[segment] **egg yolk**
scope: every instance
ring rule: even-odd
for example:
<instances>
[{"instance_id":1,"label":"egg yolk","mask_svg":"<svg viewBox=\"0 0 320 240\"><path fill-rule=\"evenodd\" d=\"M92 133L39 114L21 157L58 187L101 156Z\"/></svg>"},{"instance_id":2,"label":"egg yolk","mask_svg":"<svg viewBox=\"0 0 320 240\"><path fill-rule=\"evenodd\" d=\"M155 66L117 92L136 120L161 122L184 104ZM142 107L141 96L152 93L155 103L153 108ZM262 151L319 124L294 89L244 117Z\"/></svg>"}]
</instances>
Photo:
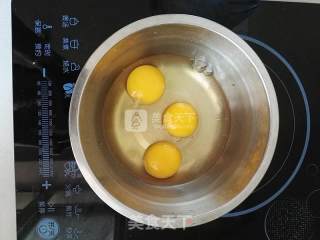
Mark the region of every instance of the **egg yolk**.
<instances>
[{"instance_id":1,"label":"egg yolk","mask_svg":"<svg viewBox=\"0 0 320 240\"><path fill-rule=\"evenodd\" d=\"M190 104L186 103L174 103L169 106L165 111L164 115L163 116L163 124L165 128L168 132L171 135L175 137L187 137L193 134L193 133L197 127L198 123L198 119L197 114L195 110Z\"/></svg>"},{"instance_id":2,"label":"egg yolk","mask_svg":"<svg viewBox=\"0 0 320 240\"><path fill-rule=\"evenodd\" d=\"M134 69L129 75L127 81L127 91L130 96L137 101L142 104L151 104L158 100L162 95L164 91L165 87L165 80L163 75L159 69L153 66L149 65L143 65Z\"/></svg>"},{"instance_id":3,"label":"egg yolk","mask_svg":"<svg viewBox=\"0 0 320 240\"><path fill-rule=\"evenodd\" d=\"M149 146L144 155L144 166L147 173L153 177L162 179L170 177L174 175L178 170L180 166L181 162L181 154L178 148L174 144L165 141L161 141L153 144Z\"/></svg>"}]
</instances>

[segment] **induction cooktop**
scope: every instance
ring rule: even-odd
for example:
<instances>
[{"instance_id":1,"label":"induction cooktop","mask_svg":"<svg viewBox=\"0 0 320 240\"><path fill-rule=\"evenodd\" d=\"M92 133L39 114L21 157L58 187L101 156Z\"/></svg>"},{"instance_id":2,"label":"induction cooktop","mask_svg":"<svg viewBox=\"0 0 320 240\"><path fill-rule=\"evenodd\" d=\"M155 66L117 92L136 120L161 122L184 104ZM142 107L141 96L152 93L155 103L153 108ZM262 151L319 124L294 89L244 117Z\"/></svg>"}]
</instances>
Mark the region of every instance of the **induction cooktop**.
<instances>
[{"instance_id":1,"label":"induction cooktop","mask_svg":"<svg viewBox=\"0 0 320 240\"><path fill-rule=\"evenodd\" d=\"M228 5L218 6L223 1L152 1L148 0L132 1L119 0L115 1L103 1L99 0L83 1L69 0L65 1L15 0L12 3L12 36L14 139L17 235L19 239L133 239L212 239L227 240L250 239L287 240L299 239L304 240L315 240L320 238L320 166L318 158L320 149L318 145L320 133L319 123L320 119L319 105L320 75L319 61L320 47L320 32L317 25L320 21L320 5L299 3L244 1L227 1ZM163 13L183 13L199 15L216 21L230 28L239 35L254 49L265 65L272 79L278 99L280 118L279 136L277 146L270 168L260 184L245 202L231 212L219 219L200 226L184 229L159 229L134 222L118 214L99 199L86 183L75 161L70 144L68 129L68 112L74 84L83 65L90 55L103 41L120 28L136 20L149 16Z\"/></svg>"}]
</instances>

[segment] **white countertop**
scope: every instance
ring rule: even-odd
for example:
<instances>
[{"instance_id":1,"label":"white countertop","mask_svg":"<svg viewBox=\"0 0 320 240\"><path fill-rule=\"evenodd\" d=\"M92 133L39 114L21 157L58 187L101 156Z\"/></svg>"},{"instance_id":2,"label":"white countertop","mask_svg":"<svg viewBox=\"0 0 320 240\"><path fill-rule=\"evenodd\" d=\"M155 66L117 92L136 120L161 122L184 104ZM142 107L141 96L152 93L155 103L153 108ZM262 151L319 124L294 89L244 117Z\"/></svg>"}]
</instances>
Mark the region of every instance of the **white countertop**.
<instances>
[{"instance_id":1,"label":"white countertop","mask_svg":"<svg viewBox=\"0 0 320 240\"><path fill-rule=\"evenodd\" d=\"M0 143L0 167L1 171L0 178L0 204L1 208L0 215L0 239L10 240L12 239L16 239L16 221L15 198L14 158L13 121L12 76L12 64L11 57L12 59L11 44L11 1L7 0L0 0L0 51L1 55L0 68L0 109L1 113L0 120L0 134L1 138Z\"/></svg>"}]
</instances>

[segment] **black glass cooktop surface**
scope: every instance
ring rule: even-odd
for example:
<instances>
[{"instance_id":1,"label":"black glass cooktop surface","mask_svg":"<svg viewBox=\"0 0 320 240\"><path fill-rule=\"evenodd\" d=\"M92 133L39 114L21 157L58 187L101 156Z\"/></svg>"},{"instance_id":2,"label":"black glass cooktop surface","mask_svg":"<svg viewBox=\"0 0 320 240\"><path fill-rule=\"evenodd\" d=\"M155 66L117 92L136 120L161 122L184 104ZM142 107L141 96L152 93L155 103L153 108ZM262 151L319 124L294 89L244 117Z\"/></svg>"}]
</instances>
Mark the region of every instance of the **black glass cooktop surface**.
<instances>
[{"instance_id":1,"label":"black glass cooktop surface","mask_svg":"<svg viewBox=\"0 0 320 240\"><path fill-rule=\"evenodd\" d=\"M251 239L286 240L296 239L307 240L315 240L320 238L320 206L320 165L318 159L320 149L318 146L320 130L318 123L320 114L318 107L320 83L319 55L320 51L320 33L317 29L317 24L320 20L320 5L310 4L262 2L258 5L253 1L212 1L150 1L146 0L136 1L101 1L97 0L85 1L30 1L14 0L12 4L14 121L17 222L18 239L173 239L211 239L228 240ZM155 229L129 220L114 211L100 200L86 183L74 159L70 145L68 130L68 110L74 84L83 65L92 52L109 36L122 27L138 19L161 13L189 13L213 19L232 29L244 39L257 53L265 65L272 79L278 99L280 118L279 138L271 166L260 184L247 200L234 210L222 218L200 226L184 229Z\"/></svg>"}]
</instances>

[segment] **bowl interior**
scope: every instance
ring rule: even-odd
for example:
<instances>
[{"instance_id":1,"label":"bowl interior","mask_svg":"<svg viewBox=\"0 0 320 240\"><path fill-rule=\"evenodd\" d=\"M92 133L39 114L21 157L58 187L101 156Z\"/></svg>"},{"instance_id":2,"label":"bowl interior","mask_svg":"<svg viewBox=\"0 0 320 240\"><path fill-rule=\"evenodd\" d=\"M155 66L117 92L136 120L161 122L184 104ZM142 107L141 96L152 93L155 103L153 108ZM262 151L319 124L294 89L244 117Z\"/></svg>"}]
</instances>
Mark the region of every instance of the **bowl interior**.
<instances>
[{"instance_id":1,"label":"bowl interior","mask_svg":"<svg viewBox=\"0 0 320 240\"><path fill-rule=\"evenodd\" d=\"M269 136L269 104L263 83L254 65L240 48L230 40L219 34L200 27L181 24L163 24L143 29L127 36L113 46L101 59L89 76L80 100L78 125L82 148L91 170L106 190L115 198L125 205L143 214L164 215L198 215L213 211L224 205L242 191L255 174L262 161ZM133 143L141 148L141 152L160 136L141 137L124 131L123 110L130 98L125 95L124 84L126 75L134 66L150 62L157 66L159 57L171 56L181 59L182 69L192 63L193 59L198 56L205 58L212 66L214 72L213 76L198 75L194 78L198 84L186 81L186 92L180 87L168 87L171 92L183 92L179 96L194 104L200 113L201 124L194 138L180 144L185 150L186 160L182 166L181 172L172 178L160 182L153 179L144 172L140 161L141 153L130 152ZM160 68L166 66L159 64Z\"/></svg>"}]
</instances>

